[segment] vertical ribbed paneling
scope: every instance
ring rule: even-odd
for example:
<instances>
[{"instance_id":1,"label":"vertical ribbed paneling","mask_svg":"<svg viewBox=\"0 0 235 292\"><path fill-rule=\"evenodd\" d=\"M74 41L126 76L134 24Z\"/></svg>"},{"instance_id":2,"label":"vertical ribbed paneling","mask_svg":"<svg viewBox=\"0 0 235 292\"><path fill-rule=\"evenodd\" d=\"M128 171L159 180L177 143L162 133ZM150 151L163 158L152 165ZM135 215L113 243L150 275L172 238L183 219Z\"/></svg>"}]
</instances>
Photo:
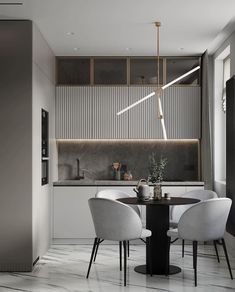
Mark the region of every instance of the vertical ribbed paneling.
<instances>
[{"instance_id":1,"label":"vertical ribbed paneling","mask_svg":"<svg viewBox=\"0 0 235 292\"><path fill-rule=\"evenodd\" d=\"M131 86L133 87L115 86L88 87L77 87L61 86L56 88L56 138L73 139L73 138L88 139L119 139L123 138L138 139L144 139L163 138L160 121L157 117L157 100L155 96L140 104L120 116L115 115L118 111L147 95L156 89L155 87ZM169 139L196 139L201 137L201 108L200 87L172 86L161 93L167 134Z\"/></svg>"},{"instance_id":2,"label":"vertical ribbed paneling","mask_svg":"<svg viewBox=\"0 0 235 292\"><path fill-rule=\"evenodd\" d=\"M162 138L162 133L159 119L157 119L157 100L155 95L147 100L140 104L129 110L129 138L136 139L145 139L158 138ZM129 103L131 104L142 98L147 95L156 90L156 87L133 86L129 88Z\"/></svg>"},{"instance_id":3,"label":"vertical ribbed paneling","mask_svg":"<svg viewBox=\"0 0 235 292\"><path fill-rule=\"evenodd\" d=\"M167 135L169 139L191 139L200 138L200 113L201 109L200 104L200 87L191 87L173 86L161 92L163 110L164 112ZM138 105L129 111L130 118L129 121L129 138L151 139L152 138L163 138L160 120L157 117L158 110L157 105L157 99L155 95L146 101ZM157 89L154 87L138 87L129 87L129 103L131 104L147 95Z\"/></svg>"},{"instance_id":4,"label":"vertical ribbed paneling","mask_svg":"<svg viewBox=\"0 0 235 292\"><path fill-rule=\"evenodd\" d=\"M162 92L162 100L166 127L168 138L173 139L194 139L200 138L201 126L201 117L200 119L201 108L200 87L187 87L173 86L169 88Z\"/></svg>"},{"instance_id":5,"label":"vertical ribbed paneling","mask_svg":"<svg viewBox=\"0 0 235 292\"><path fill-rule=\"evenodd\" d=\"M92 138L92 87L79 87L61 86L56 88L56 138L72 139L75 138L87 139Z\"/></svg>"},{"instance_id":6,"label":"vertical ribbed paneling","mask_svg":"<svg viewBox=\"0 0 235 292\"><path fill-rule=\"evenodd\" d=\"M99 87L94 87L93 90L93 138L107 139L109 138L113 139L124 138L128 138L128 113L125 113L119 116L116 115L118 111L124 108L128 105L128 87L112 86L103 86Z\"/></svg>"}]
</instances>

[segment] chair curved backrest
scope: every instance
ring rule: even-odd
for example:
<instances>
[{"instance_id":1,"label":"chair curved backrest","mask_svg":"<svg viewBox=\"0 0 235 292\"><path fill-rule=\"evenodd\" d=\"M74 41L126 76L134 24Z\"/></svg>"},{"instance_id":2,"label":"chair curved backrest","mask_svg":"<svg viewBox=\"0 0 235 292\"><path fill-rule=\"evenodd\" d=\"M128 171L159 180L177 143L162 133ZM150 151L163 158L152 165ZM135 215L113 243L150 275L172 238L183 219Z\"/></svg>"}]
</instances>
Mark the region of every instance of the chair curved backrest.
<instances>
[{"instance_id":1,"label":"chair curved backrest","mask_svg":"<svg viewBox=\"0 0 235 292\"><path fill-rule=\"evenodd\" d=\"M115 200L122 198L127 198L131 197L130 195L125 192L124 192L120 190L114 189L105 189L96 193L96 197L99 198L105 198ZM131 208L136 211L136 212L140 217L140 210L138 206L136 205L130 205Z\"/></svg>"},{"instance_id":2,"label":"chair curved backrest","mask_svg":"<svg viewBox=\"0 0 235 292\"><path fill-rule=\"evenodd\" d=\"M178 229L179 237L186 240L197 241L204 241L215 240L223 238L225 230L226 224L232 201L228 198L216 198L200 202L192 206L187 210L184 213L181 217L178 224Z\"/></svg>"},{"instance_id":3,"label":"chair curved backrest","mask_svg":"<svg viewBox=\"0 0 235 292\"><path fill-rule=\"evenodd\" d=\"M210 200L208 199L218 198L217 194L213 191L209 190L193 190L183 194L182 197L191 198L195 198L200 200L201 201ZM183 213L193 205L180 205L178 206L173 206L171 210L171 220L176 223L177 222L179 222L179 220Z\"/></svg>"},{"instance_id":4,"label":"chair curved backrest","mask_svg":"<svg viewBox=\"0 0 235 292\"><path fill-rule=\"evenodd\" d=\"M88 200L90 208L97 237L108 240L116 240L121 241L135 239L141 237L142 228L142 224L140 219L136 212L132 208L127 205L120 202L104 198L92 198Z\"/></svg>"}]
</instances>

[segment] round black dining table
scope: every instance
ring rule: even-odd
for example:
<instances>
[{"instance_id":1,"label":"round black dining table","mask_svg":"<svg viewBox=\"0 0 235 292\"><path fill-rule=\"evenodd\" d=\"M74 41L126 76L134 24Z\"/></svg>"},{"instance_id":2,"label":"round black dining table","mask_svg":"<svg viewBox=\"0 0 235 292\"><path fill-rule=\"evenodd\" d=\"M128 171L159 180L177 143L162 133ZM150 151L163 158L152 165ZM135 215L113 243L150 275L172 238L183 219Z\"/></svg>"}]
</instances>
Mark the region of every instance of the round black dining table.
<instances>
[{"instance_id":1,"label":"round black dining table","mask_svg":"<svg viewBox=\"0 0 235 292\"><path fill-rule=\"evenodd\" d=\"M169 253L167 232L169 229L169 206L175 205L179 205L194 204L199 202L200 200L192 198L180 197L172 197L168 200L163 198L159 201L155 200L143 201L140 200L136 197L132 197L128 198L122 198L117 200L121 202L130 205L132 204L137 205L146 205L146 228L152 231L151 242L146 244L146 264L135 267L134 271L144 274L148 274L150 265L151 264L153 274L162 275L173 274L178 273L182 270L177 266L169 265ZM148 256L150 251L151 257ZM147 262L151 260L151 263Z\"/></svg>"}]
</instances>

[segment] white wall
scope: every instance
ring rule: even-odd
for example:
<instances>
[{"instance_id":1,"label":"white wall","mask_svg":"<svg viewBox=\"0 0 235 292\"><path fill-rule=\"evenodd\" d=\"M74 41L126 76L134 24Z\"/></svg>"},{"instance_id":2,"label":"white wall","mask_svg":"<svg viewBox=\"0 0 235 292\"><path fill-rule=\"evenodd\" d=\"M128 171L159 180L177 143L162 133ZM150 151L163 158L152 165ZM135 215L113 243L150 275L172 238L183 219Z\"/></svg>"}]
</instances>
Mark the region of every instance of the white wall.
<instances>
[{"instance_id":1,"label":"white wall","mask_svg":"<svg viewBox=\"0 0 235 292\"><path fill-rule=\"evenodd\" d=\"M57 161L55 135L55 58L52 52L36 25L33 25L33 85L32 106L33 118L32 122L33 126L33 145L32 159L33 169L33 255L34 261L38 256L42 256L49 248L51 240L51 206L53 186L53 181L57 179ZM41 186L41 110L42 108L49 112L49 137L50 141L49 146L49 154L50 158L49 163L49 184Z\"/></svg>"}]
</instances>

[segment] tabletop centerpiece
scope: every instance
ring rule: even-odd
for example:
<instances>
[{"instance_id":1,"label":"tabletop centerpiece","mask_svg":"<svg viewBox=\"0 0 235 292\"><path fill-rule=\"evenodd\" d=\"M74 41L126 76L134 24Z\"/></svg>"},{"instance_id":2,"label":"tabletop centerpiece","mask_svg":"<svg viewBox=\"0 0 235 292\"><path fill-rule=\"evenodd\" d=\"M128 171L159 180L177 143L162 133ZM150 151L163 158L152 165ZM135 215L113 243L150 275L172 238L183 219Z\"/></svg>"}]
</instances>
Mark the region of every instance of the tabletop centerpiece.
<instances>
[{"instance_id":1,"label":"tabletop centerpiece","mask_svg":"<svg viewBox=\"0 0 235 292\"><path fill-rule=\"evenodd\" d=\"M162 191L161 186L164 176L164 172L167 165L167 158L165 158L161 156L159 160L157 160L156 155L155 153L152 153L149 158L149 171L148 182L149 182L153 183L154 187L153 198L155 200L161 200L162 196Z\"/></svg>"}]
</instances>

